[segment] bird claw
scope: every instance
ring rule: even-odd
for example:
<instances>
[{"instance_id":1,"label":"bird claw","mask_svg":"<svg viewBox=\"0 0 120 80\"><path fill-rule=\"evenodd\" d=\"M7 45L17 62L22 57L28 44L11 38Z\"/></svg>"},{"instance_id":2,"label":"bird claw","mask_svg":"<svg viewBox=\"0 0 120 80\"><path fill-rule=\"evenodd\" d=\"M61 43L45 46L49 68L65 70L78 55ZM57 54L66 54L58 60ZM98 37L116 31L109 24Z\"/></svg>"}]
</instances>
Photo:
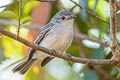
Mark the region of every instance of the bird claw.
<instances>
[{"instance_id":1,"label":"bird claw","mask_svg":"<svg viewBox=\"0 0 120 80\"><path fill-rule=\"evenodd\" d=\"M72 59L72 58L71 54L66 54L66 57L67 55L70 59L71 61Z\"/></svg>"},{"instance_id":2,"label":"bird claw","mask_svg":"<svg viewBox=\"0 0 120 80\"><path fill-rule=\"evenodd\" d=\"M50 49L50 50L52 54L56 54L57 53L54 49Z\"/></svg>"}]
</instances>

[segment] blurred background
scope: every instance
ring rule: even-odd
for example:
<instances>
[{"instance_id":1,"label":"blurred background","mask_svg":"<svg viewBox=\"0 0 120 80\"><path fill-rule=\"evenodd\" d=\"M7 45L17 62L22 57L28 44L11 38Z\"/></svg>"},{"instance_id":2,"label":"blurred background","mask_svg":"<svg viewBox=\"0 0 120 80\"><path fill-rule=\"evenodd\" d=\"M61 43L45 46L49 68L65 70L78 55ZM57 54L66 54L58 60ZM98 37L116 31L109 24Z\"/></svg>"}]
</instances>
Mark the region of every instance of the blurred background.
<instances>
[{"instance_id":1,"label":"blurred background","mask_svg":"<svg viewBox=\"0 0 120 80\"><path fill-rule=\"evenodd\" d=\"M25 75L20 75L17 73L13 74L11 70L19 61L19 60L27 56L29 47L28 47L17 41L8 37L3 35L0 39L0 80L120 80L120 73L117 69L117 68L113 66L103 65L87 65L79 63L76 63L58 58L56 58L44 67L40 67L40 62L36 62L31 68ZM82 36L88 36L92 38L93 39L97 39L102 41L108 43L110 42L109 29L109 25L101 21L95 17L90 14L89 14L82 10L72 2L69 0L58 0L50 2L41 2L38 0L22 0L22 8L21 23L25 25L33 24L37 24L41 25L39 29L34 28L34 26L31 28L25 27L21 27L20 30L20 36L32 42L33 42L36 37L40 32L41 26L43 26L48 23L51 18L60 10L72 10L72 11L77 17L74 22L75 34L78 34ZM110 49L101 45L98 43L82 38L77 38L75 37L73 42L71 46L65 53L69 53L73 56L88 58L97 59L110 59L112 56ZM18 24L19 8L19 1L17 0L0 0L0 27L1 27L12 33L17 34L17 31L18 27L14 26ZM104 20L109 21L110 16L109 7L110 9L109 1L107 0L73 0L87 10L88 10L102 18ZM117 37L118 45L120 42L120 35L119 28L118 26ZM120 9L120 4L116 3L117 9L116 7L116 11ZM120 24L119 21L119 13L117 16L117 24Z\"/></svg>"}]
</instances>

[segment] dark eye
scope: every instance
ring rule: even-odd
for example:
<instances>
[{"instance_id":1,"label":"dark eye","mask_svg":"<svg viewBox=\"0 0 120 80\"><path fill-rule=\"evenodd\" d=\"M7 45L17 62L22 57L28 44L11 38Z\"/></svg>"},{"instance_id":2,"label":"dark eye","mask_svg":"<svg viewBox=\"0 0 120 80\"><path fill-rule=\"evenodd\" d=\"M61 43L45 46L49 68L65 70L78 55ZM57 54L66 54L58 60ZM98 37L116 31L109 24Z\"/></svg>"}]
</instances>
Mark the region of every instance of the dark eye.
<instances>
[{"instance_id":1,"label":"dark eye","mask_svg":"<svg viewBox=\"0 0 120 80\"><path fill-rule=\"evenodd\" d=\"M65 16L62 16L62 20L66 19L65 18Z\"/></svg>"}]
</instances>

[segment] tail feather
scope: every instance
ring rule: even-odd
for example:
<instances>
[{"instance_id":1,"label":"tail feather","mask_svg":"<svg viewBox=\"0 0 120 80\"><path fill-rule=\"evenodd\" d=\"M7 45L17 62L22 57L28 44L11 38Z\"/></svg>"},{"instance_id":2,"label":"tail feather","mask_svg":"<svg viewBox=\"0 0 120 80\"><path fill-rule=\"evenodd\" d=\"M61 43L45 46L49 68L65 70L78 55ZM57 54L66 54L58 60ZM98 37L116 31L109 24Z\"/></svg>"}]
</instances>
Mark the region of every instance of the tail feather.
<instances>
[{"instance_id":1,"label":"tail feather","mask_svg":"<svg viewBox=\"0 0 120 80\"><path fill-rule=\"evenodd\" d=\"M32 59L28 60L25 60L23 61L15 67L12 71L15 72L20 72L18 73L23 74L32 66L33 62L37 59Z\"/></svg>"},{"instance_id":2,"label":"tail feather","mask_svg":"<svg viewBox=\"0 0 120 80\"><path fill-rule=\"evenodd\" d=\"M53 56L49 56L47 57L42 61L41 66L42 67L43 67L54 58Z\"/></svg>"},{"instance_id":3,"label":"tail feather","mask_svg":"<svg viewBox=\"0 0 120 80\"><path fill-rule=\"evenodd\" d=\"M23 67L25 68L22 68L19 72L20 74L24 74L27 70L28 72L28 70L32 65L35 60L36 59L32 59Z\"/></svg>"},{"instance_id":4,"label":"tail feather","mask_svg":"<svg viewBox=\"0 0 120 80\"><path fill-rule=\"evenodd\" d=\"M14 73L21 70L22 69L24 65L28 63L28 61L22 61L22 62L18 64L15 68L12 69L14 70L12 70Z\"/></svg>"}]
</instances>

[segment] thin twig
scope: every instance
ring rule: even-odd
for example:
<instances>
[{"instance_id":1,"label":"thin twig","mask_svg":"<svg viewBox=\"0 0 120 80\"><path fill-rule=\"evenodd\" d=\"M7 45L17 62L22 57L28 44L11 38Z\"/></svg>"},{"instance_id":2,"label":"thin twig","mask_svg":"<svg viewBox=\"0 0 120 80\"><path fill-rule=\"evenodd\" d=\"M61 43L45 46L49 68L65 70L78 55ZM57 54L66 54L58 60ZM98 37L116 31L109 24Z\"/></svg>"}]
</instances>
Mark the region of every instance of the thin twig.
<instances>
[{"instance_id":1,"label":"thin twig","mask_svg":"<svg viewBox=\"0 0 120 80\"><path fill-rule=\"evenodd\" d=\"M116 24L116 13L115 4L115 0L109 0L110 4L110 32L111 42L110 46L112 50L113 58L119 60L119 56L118 54L119 50L118 52L117 47L116 34L116 27L117 29Z\"/></svg>"},{"instance_id":2,"label":"thin twig","mask_svg":"<svg viewBox=\"0 0 120 80\"><path fill-rule=\"evenodd\" d=\"M92 69L97 75L98 73L101 79L102 77L102 80L116 80L118 79L114 78L105 71L103 69L94 67L93 65L89 65L88 67L91 71Z\"/></svg>"},{"instance_id":3,"label":"thin twig","mask_svg":"<svg viewBox=\"0 0 120 80\"><path fill-rule=\"evenodd\" d=\"M21 24L21 27L24 27L32 29L40 30L44 27L42 25L38 24ZM3 27L12 25L18 27L18 23L14 21L9 21L4 19L0 19L0 25L1 25L5 26Z\"/></svg>"},{"instance_id":4,"label":"thin twig","mask_svg":"<svg viewBox=\"0 0 120 80\"><path fill-rule=\"evenodd\" d=\"M86 35L81 33L76 33L75 31L75 37L79 39L80 40L86 40L84 39L88 40L99 43L101 45L107 47L109 47L109 44L106 43L101 41L102 40L94 39ZM42 25L36 24L21 24L21 27L24 27L34 29L40 30L44 27ZM12 25L17 26L17 23L13 21L4 20L0 19L0 24L3 25L7 25L5 26ZM120 48L118 48L119 49L120 51Z\"/></svg>"},{"instance_id":5,"label":"thin twig","mask_svg":"<svg viewBox=\"0 0 120 80\"><path fill-rule=\"evenodd\" d=\"M81 40L86 40L84 39L88 40L99 43L101 45L107 47L109 47L109 44L106 43L101 41L102 40L94 39L84 34L80 33L79 34L75 32L75 37L76 37Z\"/></svg>"},{"instance_id":6,"label":"thin twig","mask_svg":"<svg viewBox=\"0 0 120 80\"><path fill-rule=\"evenodd\" d=\"M101 77L102 75L102 79L105 80L118 80L116 79L115 79L112 77L105 71L103 69L97 68L93 65L86 64L87 68L95 72L97 75ZM88 58L88 53L83 46L80 40L77 44L80 49L81 53L84 58Z\"/></svg>"},{"instance_id":7,"label":"thin twig","mask_svg":"<svg viewBox=\"0 0 120 80\"><path fill-rule=\"evenodd\" d=\"M75 5L76 5L82 10L91 15L95 17L101 21L108 24L111 22L106 21L98 16L94 13L91 12L85 9L77 3L75 1L71 0Z\"/></svg>"},{"instance_id":8,"label":"thin twig","mask_svg":"<svg viewBox=\"0 0 120 80\"><path fill-rule=\"evenodd\" d=\"M67 60L73 61L74 62L86 64L99 65L115 65L119 64L119 62L115 60L111 59L90 59L82 58L71 56L69 56L65 54L57 52L55 53L50 50L52 49L48 49L44 47L37 45L33 43L18 36L18 39L16 39L16 35L5 30L1 28L0 27L0 31L2 34L14 39L24 44L25 45L37 50L44 52L47 54L57 57Z\"/></svg>"},{"instance_id":9,"label":"thin twig","mask_svg":"<svg viewBox=\"0 0 120 80\"><path fill-rule=\"evenodd\" d=\"M102 79L105 80L117 80L112 77L105 71L103 69L97 68L93 65L86 64L86 68L87 68L93 71L99 76L101 77L102 75ZM82 44L82 40L81 40L76 37L76 41L78 46L80 50L82 55L80 55L84 58L90 58L88 56L88 52L87 52ZM79 32L77 28L77 26L75 26L75 31L78 35L79 33Z\"/></svg>"},{"instance_id":10,"label":"thin twig","mask_svg":"<svg viewBox=\"0 0 120 80\"><path fill-rule=\"evenodd\" d=\"M111 76L104 70L100 68L97 68L93 65L86 64L87 68L93 71L99 76L101 77L102 75L102 80L118 80L116 79ZM77 44L80 49L80 50L82 54L83 58L89 58L88 55L88 53L83 46L81 41L80 40Z\"/></svg>"},{"instance_id":11,"label":"thin twig","mask_svg":"<svg viewBox=\"0 0 120 80\"><path fill-rule=\"evenodd\" d=\"M19 0L19 14L18 25L17 38L18 38L20 30L21 22L20 24L21 19L22 7L22 0Z\"/></svg>"},{"instance_id":12,"label":"thin twig","mask_svg":"<svg viewBox=\"0 0 120 80\"><path fill-rule=\"evenodd\" d=\"M84 34L81 33L77 34L79 33L75 33L75 37L76 37L80 40L86 40L84 39L88 40L98 43L103 46L107 47L111 46L110 45L106 43L101 41L102 40L94 39ZM44 27L42 25L38 24L21 24L21 27L24 27L32 29L40 30ZM5 20L4 19L0 19L0 25L5 25L4 28L6 26L13 25L17 27L18 23L17 25L17 22ZM120 47L118 47L118 50L120 50Z\"/></svg>"},{"instance_id":13,"label":"thin twig","mask_svg":"<svg viewBox=\"0 0 120 80\"><path fill-rule=\"evenodd\" d=\"M76 42L76 46L77 44L80 50L82 55L80 55L84 58L88 58L88 54L84 47L83 47L82 43L82 39L78 37L75 37ZM75 32L75 36L76 34L80 34L79 30L77 25L75 23L74 28Z\"/></svg>"}]
</instances>

